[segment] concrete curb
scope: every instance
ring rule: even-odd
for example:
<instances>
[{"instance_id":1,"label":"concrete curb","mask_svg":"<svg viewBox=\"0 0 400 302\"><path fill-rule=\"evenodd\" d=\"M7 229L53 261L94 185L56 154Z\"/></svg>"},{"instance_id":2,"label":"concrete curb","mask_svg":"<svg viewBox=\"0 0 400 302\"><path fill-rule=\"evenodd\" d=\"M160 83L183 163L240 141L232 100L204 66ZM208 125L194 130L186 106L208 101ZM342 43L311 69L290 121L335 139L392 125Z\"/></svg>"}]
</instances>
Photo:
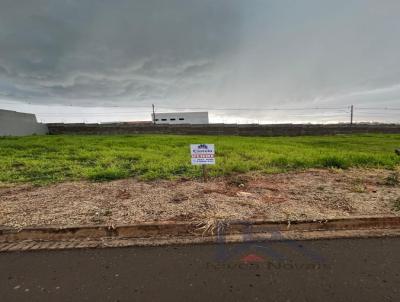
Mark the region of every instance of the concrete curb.
<instances>
[{"instance_id":1,"label":"concrete curb","mask_svg":"<svg viewBox=\"0 0 400 302\"><path fill-rule=\"evenodd\" d=\"M188 238L211 237L215 238L223 236L267 234L271 237L277 236L284 238L286 233L303 233L307 232L316 234L319 232L355 231L368 230L400 230L400 216L391 216L387 217L363 217L341 218L326 220L274 221L259 219L244 221L219 221L210 227L204 224L189 222L175 222L143 223L130 225L110 226L103 225L99 226L47 227L36 227L20 229L8 228L0 228L0 243L9 243L18 242L26 240L39 241L90 240L100 240L104 238L111 239L146 239L155 240L159 238L183 237Z\"/></svg>"}]
</instances>

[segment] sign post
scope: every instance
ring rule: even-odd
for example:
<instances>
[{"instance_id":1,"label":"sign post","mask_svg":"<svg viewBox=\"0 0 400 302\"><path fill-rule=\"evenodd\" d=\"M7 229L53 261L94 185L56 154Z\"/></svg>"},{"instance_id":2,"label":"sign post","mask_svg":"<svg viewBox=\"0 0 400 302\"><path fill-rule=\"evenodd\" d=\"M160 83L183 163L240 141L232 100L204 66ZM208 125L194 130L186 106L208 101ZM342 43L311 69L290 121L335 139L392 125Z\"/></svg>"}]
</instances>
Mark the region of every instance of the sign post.
<instances>
[{"instance_id":1,"label":"sign post","mask_svg":"<svg viewBox=\"0 0 400 302\"><path fill-rule=\"evenodd\" d=\"M206 165L202 165L203 180L205 182L207 182L207 167Z\"/></svg>"},{"instance_id":2,"label":"sign post","mask_svg":"<svg viewBox=\"0 0 400 302\"><path fill-rule=\"evenodd\" d=\"M203 167L202 168L203 179L205 183L207 180L207 165L214 165L215 163L215 149L214 144L192 144L190 145L191 153L191 161L192 165L200 165Z\"/></svg>"}]
</instances>

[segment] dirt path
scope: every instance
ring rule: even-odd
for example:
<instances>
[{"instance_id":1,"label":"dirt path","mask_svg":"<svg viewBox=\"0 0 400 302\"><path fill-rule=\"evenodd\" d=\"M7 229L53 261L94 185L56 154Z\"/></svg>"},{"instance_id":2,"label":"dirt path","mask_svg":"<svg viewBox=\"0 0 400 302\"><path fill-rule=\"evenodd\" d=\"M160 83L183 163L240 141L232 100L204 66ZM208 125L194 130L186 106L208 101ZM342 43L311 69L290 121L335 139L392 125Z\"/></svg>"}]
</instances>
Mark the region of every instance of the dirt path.
<instances>
[{"instance_id":1,"label":"dirt path","mask_svg":"<svg viewBox=\"0 0 400 302\"><path fill-rule=\"evenodd\" d=\"M258 175L248 174L216 179L206 183L194 181L168 181L142 182L132 179L100 183L84 182L71 182L42 187L36 187L27 185L4 188L0 188L0 226L8 226L17 227L47 225L110 224L124 224L128 223L171 220L184 221L202 221L210 219L246 219L250 218L285 219L327 219L340 216L385 215L400 215L400 187L393 171L353 169L349 170L312 170L301 172L270 175Z\"/></svg>"}]
</instances>

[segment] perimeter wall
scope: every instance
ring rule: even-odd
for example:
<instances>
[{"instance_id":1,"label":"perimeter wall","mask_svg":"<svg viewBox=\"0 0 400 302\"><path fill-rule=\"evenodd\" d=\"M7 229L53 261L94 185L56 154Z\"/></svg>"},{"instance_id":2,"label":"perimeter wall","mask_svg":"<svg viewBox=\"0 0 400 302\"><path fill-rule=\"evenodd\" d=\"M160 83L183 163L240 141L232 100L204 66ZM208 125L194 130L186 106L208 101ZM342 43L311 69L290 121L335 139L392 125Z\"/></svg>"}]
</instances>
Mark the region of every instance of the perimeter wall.
<instances>
[{"instance_id":1,"label":"perimeter wall","mask_svg":"<svg viewBox=\"0 0 400 302\"><path fill-rule=\"evenodd\" d=\"M253 136L291 136L314 135L326 135L364 133L385 133L400 134L400 124L357 124L353 125L339 124L322 125L302 124L284 124L262 125L236 125L218 124L196 125L163 125L117 123L113 124L48 124L49 134L121 134L125 135L134 134L181 134L190 135L194 134L209 135L230 135Z\"/></svg>"}]
</instances>

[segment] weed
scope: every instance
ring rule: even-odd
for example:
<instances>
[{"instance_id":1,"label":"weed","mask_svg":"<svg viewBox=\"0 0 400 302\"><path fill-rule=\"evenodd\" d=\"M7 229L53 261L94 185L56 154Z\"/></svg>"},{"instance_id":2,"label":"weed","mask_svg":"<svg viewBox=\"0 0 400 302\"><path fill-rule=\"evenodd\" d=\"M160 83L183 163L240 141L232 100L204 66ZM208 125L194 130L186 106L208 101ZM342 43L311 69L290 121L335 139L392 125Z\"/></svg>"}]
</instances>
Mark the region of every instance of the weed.
<instances>
[{"instance_id":1,"label":"weed","mask_svg":"<svg viewBox=\"0 0 400 302\"><path fill-rule=\"evenodd\" d=\"M386 177L384 183L388 186L395 186L400 184L400 179L399 172L394 172L392 173Z\"/></svg>"},{"instance_id":2,"label":"weed","mask_svg":"<svg viewBox=\"0 0 400 302\"><path fill-rule=\"evenodd\" d=\"M109 209L108 209L104 211L104 216L111 216L112 215L112 211Z\"/></svg>"},{"instance_id":3,"label":"weed","mask_svg":"<svg viewBox=\"0 0 400 302\"><path fill-rule=\"evenodd\" d=\"M352 184L351 191L355 193L365 193L367 190L363 180L359 178L358 178L351 182L353 183Z\"/></svg>"},{"instance_id":4,"label":"weed","mask_svg":"<svg viewBox=\"0 0 400 302\"><path fill-rule=\"evenodd\" d=\"M247 184L248 180L245 176L241 175L233 175L229 177L227 181L229 185L239 187L243 187Z\"/></svg>"},{"instance_id":5,"label":"weed","mask_svg":"<svg viewBox=\"0 0 400 302\"><path fill-rule=\"evenodd\" d=\"M393 204L393 210L398 211L400 211L400 197L396 199Z\"/></svg>"},{"instance_id":6,"label":"weed","mask_svg":"<svg viewBox=\"0 0 400 302\"><path fill-rule=\"evenodd\" d=\"M355 184L354 186L353 184L352 191L352 192L357 193L365 193L366 191L366 189L364 185L362 184Z\"/></svg>"}]
</instances>

